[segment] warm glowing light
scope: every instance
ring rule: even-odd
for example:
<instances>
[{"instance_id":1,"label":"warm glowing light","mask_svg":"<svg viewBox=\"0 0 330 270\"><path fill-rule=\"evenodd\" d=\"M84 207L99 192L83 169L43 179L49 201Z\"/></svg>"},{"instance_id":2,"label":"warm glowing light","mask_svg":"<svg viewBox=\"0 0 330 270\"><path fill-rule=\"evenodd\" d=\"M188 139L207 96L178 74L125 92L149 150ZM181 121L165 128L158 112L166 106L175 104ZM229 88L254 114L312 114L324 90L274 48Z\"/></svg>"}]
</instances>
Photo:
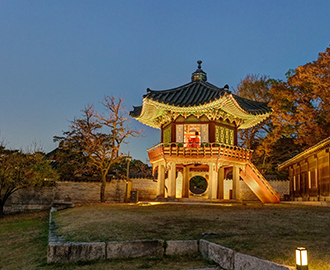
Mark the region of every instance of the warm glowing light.
<instances>
[{"instance_id":1,"label":"warm glowing light","mask_svg":"<svg viewBox=\"0 0 330 270\"><path fill-rule=\"evenodd\" d=\"M308 265L307 252L306 248L302 247L298 247L296 250L296 265L298 270L306 270L308 269Z\"/></svg>"}]
</instances>

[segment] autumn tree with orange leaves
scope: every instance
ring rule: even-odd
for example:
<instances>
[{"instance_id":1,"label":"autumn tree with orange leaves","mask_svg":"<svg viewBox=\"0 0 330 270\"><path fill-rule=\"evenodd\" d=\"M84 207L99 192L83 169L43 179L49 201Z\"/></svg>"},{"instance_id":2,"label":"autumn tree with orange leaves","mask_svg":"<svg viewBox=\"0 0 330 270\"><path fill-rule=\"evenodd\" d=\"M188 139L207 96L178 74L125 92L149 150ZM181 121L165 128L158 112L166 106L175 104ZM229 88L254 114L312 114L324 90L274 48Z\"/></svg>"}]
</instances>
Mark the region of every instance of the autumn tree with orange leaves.
<instances>
[{"instance_id":1,"label":"autumn tree with orange leaves","mask_svg":"<svg viewBox=\"0 0 330 270\"><path fill-rule=\"evenodd\" d=\"M294 70L290 70L287 74L287 81L273 81L269 93L270 97L270 101L268 105L272 108L273 112L269 120L268 131L267 136L261 140L259 145L255 148L254 157L259 169L264 173L276 173L276 169L277 165L294 156L309 147L330 136L330 48L328 47L324 53L320 53L317 60L298 67Z\"/></svg>"},{"instance_id":2,"label":"autumn tree with orange leaves","mask_svg":"<svg viewBox=\"0 0 330 270\"><path fill-rule=\"evenodd\" d=\"M265 174L277 174L277 165L292 157L307 148L330 136L330 48L328 47L324 53L320 53L317 60L299 67L294 70L290 70L287 74L287 81L280 81L272 79L264 75L248 75L239 84L235 93L243 97L253 100L267 102L273 111L271 117L251 128L239 131L241 145L254 150L252 159L260 171Z\"/></svg>"},{"instance_id":3,"label":"autumn tree with orange leaves","mask_svg":"<svg viewBox=\"0 0 330 270\"><path fill-rule=\"evenodd\" d=\"M122 161L124 157L119 155L120 146L125 143L127 138L140 136L141 131L132 130L128 125L127 113L122 106L123 101L120 97L118 101L113 97L107 96L102 103L105 109L104 115L96 111L93 106L89 106L82 111L83 114L81 118L74 119L71 123L69 131L63 133L64 137L53 137L60 142L59 147L62 149L73 151L89 158L90 163L94 166L99 173L101 182L100 198L101 202L105 202L105 198L106 178L111 166Z\"/></svg>"},{"instance_id":4,"label":"autumn tree with orange leaves","mask_svg":"<svg viewBox=\"0 0 330 270\"><path fill-rule=\"evenodd\" d=\"M263 174L278 174L276 167L278 164L290 157L290 149L293 143L283 137L276 141L269 141L267 135L272 133L274 128L270 117L248 129L241 129L238 131L239 135L239 145L254 150L252 158L252 161ZM262 75L248 74L238 85L234 93L240 96L251 100L268 103L271 101L270 89L273 84L278 82L278 81L269 77L270 76Z\"/></svg>"},{"instance_id":5,"label":"autumn tree with orange leaves","mask_svg":"<svg viewBox=\"0 0 330 270\"><path fill-rule=\"evenodd\" d=\"M263 75L248 74L237 86L238 87L234 90L234 94L247 99L262 102L268 103L270 100L270 88L274 80L269 78L269 76ZM239 129L239 142L240 146L245 147L249 149L254 149L260 144L260 140L266 136L269 131L268 125L270 120L266 118L266 120L250 128L244 129Z\"/></svg>"},{"instance_id":6,"label":"autumn tree with orange leaves","mask_svg":"<svg viewBox=\"0 0 330 270\"><path fill-rule=\"evenodd\" d=\"M271 99L270 105L273 110L272 120L275 127L274 132L274 139L276 140L281 136L290 137L294 137L295 144L300 145L304 148L309 147L330 136L330 47L328 47L325 52L320 53L317 60L298 67L293 71L288 72L287 81L273 84L270 91Z\"/></svg>"}]
</instances>

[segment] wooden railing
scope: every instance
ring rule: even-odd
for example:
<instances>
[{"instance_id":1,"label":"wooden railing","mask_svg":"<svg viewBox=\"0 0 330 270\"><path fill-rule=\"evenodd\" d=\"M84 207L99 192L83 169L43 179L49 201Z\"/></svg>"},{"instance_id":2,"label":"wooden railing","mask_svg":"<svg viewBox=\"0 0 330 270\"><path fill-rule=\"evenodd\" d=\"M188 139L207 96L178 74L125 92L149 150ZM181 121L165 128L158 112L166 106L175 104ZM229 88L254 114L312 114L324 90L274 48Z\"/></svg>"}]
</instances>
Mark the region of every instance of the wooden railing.
<instances>
[{"instance_id":1,"label":"wooden railing","mask_svg":"<svg viewBox=\"0 0 330 270\"><path fill-rule=\"evenodd\" d=\"M248 149L236 146L214 143L204 143L197 147L186 147L181 143L160 143L155 146L147 150L150 161L157 160L161 158L177 156L177 157L196 158L210 157L215 158L220 158L235 161L246 162L251 160L251 156L253 151Z\"/></svg>"}]
</instances>

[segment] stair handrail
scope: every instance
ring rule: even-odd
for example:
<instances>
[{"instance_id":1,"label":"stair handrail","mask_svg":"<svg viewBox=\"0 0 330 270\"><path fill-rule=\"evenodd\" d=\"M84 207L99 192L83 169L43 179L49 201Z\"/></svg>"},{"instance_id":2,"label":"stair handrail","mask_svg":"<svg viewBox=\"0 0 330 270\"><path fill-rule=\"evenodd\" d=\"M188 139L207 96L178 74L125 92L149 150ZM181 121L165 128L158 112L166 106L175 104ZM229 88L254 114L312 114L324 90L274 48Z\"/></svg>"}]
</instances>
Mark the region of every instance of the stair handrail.
<instances>
[{"instance_id":1,"label":"stair handrail","mask_svg":"<svg viewBox=\"0 0 330 270\"><path fill-rule=\"evenodd\" d=\"M256 167L252 162L249 162L248 164L251 168L253 171L262 182L272 194L273 195L277 198L278 202L279 200L280 202L279 193L277 193L274 189L268 182L264 177L259 171Z\"/></svg>"}]
</instances>

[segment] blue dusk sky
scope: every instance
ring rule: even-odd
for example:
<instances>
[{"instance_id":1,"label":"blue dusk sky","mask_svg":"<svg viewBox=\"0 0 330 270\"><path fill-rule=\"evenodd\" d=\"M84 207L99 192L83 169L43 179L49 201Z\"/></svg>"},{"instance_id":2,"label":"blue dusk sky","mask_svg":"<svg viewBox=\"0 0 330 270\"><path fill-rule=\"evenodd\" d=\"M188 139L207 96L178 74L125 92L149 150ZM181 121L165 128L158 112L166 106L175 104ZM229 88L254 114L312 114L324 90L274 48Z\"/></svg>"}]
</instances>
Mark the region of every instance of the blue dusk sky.
<instances>
[{"instance_id":1,"label":"blue dusk sky","mask_svg":"<svg viewBox=\"0 0 330 270\"><path fill-rule=\"evenodd\" d=\"M142 104L142 97L148 88L155 90L164 90L188 83L199 59L203 61L202 68L207 73L209 82L222 88L226 83L233 89L248 74L264 74L276 79L284 80L286 71L317 59L319 52L323 52L330 43L330 1L302 0L189 1L179 0L171 1L155 0L86 1L82 0L30 1L2 0L0 6L0 138L6 142L8 148L25 148L37 142L47 153L58 146L53 141L53 135L61 135L69 126L69 122L80 115L87 104L94 104L97 109L101 109L100 103L106 94L123 98L127 112ZM131 123L133 129L145 129L144 137L132 139L121 149L124 153L129 151L133 158L147 160L147 149L160 142L160 131L143 125L132 118Z\"/></svg>"}]
</instances>

